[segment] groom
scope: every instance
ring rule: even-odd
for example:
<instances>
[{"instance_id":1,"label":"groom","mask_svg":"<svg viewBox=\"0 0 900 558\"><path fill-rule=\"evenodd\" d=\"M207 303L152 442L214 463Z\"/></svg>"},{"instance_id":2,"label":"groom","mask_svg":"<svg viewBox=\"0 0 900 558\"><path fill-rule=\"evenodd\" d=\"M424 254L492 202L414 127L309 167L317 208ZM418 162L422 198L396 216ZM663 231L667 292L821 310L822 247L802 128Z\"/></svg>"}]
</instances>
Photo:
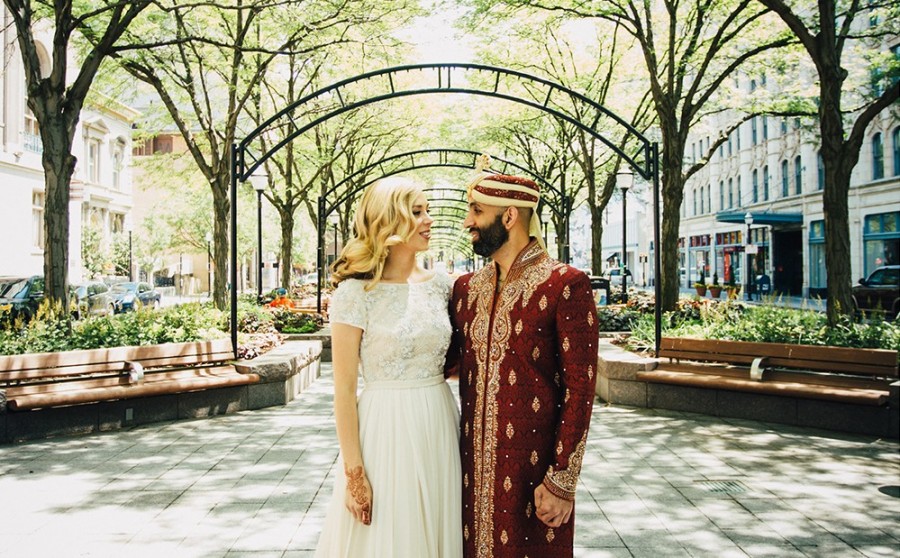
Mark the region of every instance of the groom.
<instances>
[{"instance_id":1,"label":"groom","mask_svg":"<svg viewBox=\"0 0 900 558\"><path fill-rule=\"evenodd\" d=\"M550 258L540 240L540 226L535 213L540 194L536 183L526 178L483 173L468 185L468 213L463 225L470 233L475 253L493 261L480 270L457 279L449 305L454 332L447 363L448 372L458 373L461 402L461 450L463 481L463 533L465 558L514 557L571 557L573 553L574 497L584 452L594 396L597 359L598 324L589 279L584 273Z\"/></svg>"}]
</instances>

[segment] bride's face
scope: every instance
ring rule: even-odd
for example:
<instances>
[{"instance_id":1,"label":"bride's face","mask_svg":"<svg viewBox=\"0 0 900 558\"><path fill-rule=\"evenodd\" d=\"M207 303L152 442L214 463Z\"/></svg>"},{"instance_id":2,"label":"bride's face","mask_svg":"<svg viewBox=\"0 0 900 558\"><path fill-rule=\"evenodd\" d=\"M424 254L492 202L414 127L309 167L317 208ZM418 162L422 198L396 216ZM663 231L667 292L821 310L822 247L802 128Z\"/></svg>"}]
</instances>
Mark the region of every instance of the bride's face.
<instances>
[{"instance_id":1,"label":"bride's face","mask_svg":"<svg viewBox=\"0 0 900 558\"><path fill-rule=\"evenodd\" d=\"M418 252L427 250L429 246L431 234L431 227L434 220L431 217L428 212L428 201L424 194L420 194L416 199L412 208L412 213L416 223L416 232L410 240L406 244L412 249Z\"/></svg>"}]
</instances>

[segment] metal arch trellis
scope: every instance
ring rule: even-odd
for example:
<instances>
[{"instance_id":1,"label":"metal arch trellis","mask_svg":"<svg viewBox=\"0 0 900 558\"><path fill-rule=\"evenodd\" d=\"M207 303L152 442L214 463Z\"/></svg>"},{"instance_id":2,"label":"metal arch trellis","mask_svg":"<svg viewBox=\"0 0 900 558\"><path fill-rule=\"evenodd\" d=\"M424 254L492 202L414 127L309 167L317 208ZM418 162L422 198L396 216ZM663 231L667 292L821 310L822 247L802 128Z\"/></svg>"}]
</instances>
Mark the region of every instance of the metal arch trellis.
<instances>
[{"instance_id":1,"label":"metal arch trellis","mask_svg":"<svg viewBox=\"0 0 900 558\"><path fill-rule=\"evenodd\" d=\"M317 271L320 279L317 285L317 309L321 312L321 287L324 274L324 223L331 213L352 199L354 195L363 190L378 179L418 169L439 167L474 168L476 160L480 153L476 151L460 149L439 148L416 150L392 155L361 168L344 178L329 189L318 198L318 214ZM548 207L561 219L566 220L570 207L565 194L532 170L501 157L492 157L492 171L508 174L513 169L530 176L541 185L542 190L550 190L557 194L563 207L558 207L543 200L540 202ZM433 198L431 202L440 202L453 201L452 198ZM342 192L330 205L328 198L336 192ZM351 190L341 191L348 184L354 184ZM464 208L467 204L461 196L458 201ZM446 189L426 188L426 192ZM450 189L463 195L463 189Z\"/></svg>"},{"instance_id":2,"label":"metal arch trellis","mask_svg":"<svg viewBox=\"0 0 900 558\"><path fill-rule=\"evenodd\" d=\"M231 308L231 337L237 355L237 210L237 183L248 179L266 160L296 137L328 119L369 104L407 96L440 93L456 93L480 95L507 100L534 108L571 123L605 145L618 155L644 179L652 180L654 203L654 264L656 301L660 300L661 283L660 279L659 154L658 144L649 140L624 120L595 101L560 84L515 70L477 64L442 63L399 66L366 73L340 81L305 96L274 115L247 135L240 143L232 145L231 162ZM640 146L632 155L625 152L601 134L597 129L626 131ZM331 105L323 111L295 114L300 108L312 102L325 102ZM271 140L272 147L260 154L252 152L251 147L264 135ZM661 334L661 307L656 303L655 345L658 352ZM618 137L621 131L611 134ZM586 120L581 115L590 115Z\"/></svg>"}]
</instances>

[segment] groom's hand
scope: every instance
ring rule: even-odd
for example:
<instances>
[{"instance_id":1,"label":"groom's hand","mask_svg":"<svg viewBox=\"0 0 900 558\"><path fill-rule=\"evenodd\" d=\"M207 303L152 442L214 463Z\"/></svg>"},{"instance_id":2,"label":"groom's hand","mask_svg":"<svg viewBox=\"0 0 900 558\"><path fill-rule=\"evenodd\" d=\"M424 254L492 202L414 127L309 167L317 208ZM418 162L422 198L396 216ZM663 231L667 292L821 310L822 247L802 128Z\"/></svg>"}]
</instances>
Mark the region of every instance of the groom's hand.
<instances>
[{"instance_id":1,"label":"groom's hand","mask_svg":"<svg viewBox=\"0 0 900 558\"><path fill-rule=\"evenodd\" d=\"M355 519L366 525L371 524L372 516L372 489L368 481L362 466L358 466L345 470L345 474L347 481L347 487L345 501L345 505Z\"/></svg>"},{"instance_id":2,"label":"groom's hand","mask_svg":"<svg viewBox=\"0 0 900 558\"><path fill-rule=\"evenodd\" d=\"M568 522L571 516L574 506L574 502L560 498L551 493L542 483L534 491L536 510L536 515L543 523L552 528L556 528Z\"/></svg>"}]
</instances>

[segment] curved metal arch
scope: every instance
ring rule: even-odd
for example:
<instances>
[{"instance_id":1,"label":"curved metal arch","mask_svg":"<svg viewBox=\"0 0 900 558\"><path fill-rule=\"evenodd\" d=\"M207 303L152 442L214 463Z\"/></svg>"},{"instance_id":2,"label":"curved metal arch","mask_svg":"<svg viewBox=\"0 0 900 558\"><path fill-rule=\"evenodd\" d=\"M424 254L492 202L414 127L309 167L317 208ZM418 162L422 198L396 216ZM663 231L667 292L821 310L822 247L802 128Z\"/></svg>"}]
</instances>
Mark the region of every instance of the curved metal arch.
<instances>
[{"instance_id":1,"label":"curved metal arch","mask_svg":"<svg viewBox=\"0 0 900 558\"><path fill-rule=\"evenodd\" d=\"M442 64L424 64L394 67L364 74L343 80L305 96L276 114L254 130L238 144L231 144L231 271L231 338L237 355L237 182L248 180L256 168L294 138L320 123L351 110L376 102L413 95L440 93L464 93L499 98L526 105L548 113L574 125L609 147L644 178L653 181L654 235L655 293L657 302L661 299L660 246L659 144L650 141L625 121L601 105L582 95L559 84L521 72L484 65L446 63ZM639 148L633 156L627 154L596 131L602 116L624 129L639 142ZM336 97L341 107L301 125L291 115L296 109L311 101L328 96ZM495 84L491 90L452 87L454 69L493 74ZM363 95L361 101L347 103L341 90L362 82L370 83L377 78L386 78L391 92L373 96ZM437 86L397 91L393 78L402 72L437 72ZM506 76L513 81L524 82L526 91L529 84L543 89L546 94L542 103L499 90L501 76ZM290 124L291 133L273 145L266 153L258 157L249 152L249 146L262 134L280 129L284 124ZM561 94L575 106L584 105L589 112L562 113L563 107L554 99L554 107L549 106L554 93ZM658 353L661 337L661 304L655 304L655 346ZM580 114L587 114L592 111L594 117L589 126L580 120Z\"/></svg>"},{"instance_id":2,"label":"curved metal arch","mask_svg":"<svg viewBox=\"0 0 900 558\"><path fill-rule=\"evenodd\" d=\"M321 195L319 208L322 212L319 220L326 218L338 207L342 206L347 200L379 179L419 169L442 167L451 167L469 169L474 169L477 157L482 154L473 150L437 148L411 151L390 156L366 166L349 175ZM491 158L503 164L503 173L507 174L509 167L520 171L531 177L544 188L562 196L559 190L532 170L511 161L498 157ZM374 179L369 180L346 192L329 206L327 198L346 184L361 176L368 176L376 167L382 174ZM561 216L561 209L550 203L546 205L558 216ZM437 160L416 160L434 155ZM462 160L454 160L453 156L461 156ZM397 166L390 166L393 162Z\"/></svg>"},{"instance_id":3,"label":"curved metal arch","mask_svg":"<svg viewBox=\"0 0 900 558\"><path fill-rule=\"evenodd\" d=\"M557 83L519 71L479 64L441 63L398 66L366 73L337 82L304 96L267 120L247 135L237 148L237 166L241 180L245 180L266 160L290 141L322 122L351 110L388 99L436 93L463 93L499 98L532 107L569 122L601 142L624 159L647 180L653 175L651 142L622 118L586 96ZM635 154L629 155L597 131L601 118L607 119L613 127L623 128L641 144ZM336 100L337 108L329 110L305 123L299 122L292 113L312 100ZM493 78L493 87L453 87L454 70L480 75L490 74ZM268 151L258 157L249 151L249 147L258 137L270 132L278 132L283 129L292 130L279 140L274 140ZM408 89L398 88L394 78L413 72L426 74L433 79L432 86L417 87L415 83ZM357 100L353 100L353 85L374 85L384 93L371 95L364 90ZM513 90L513 85L520 85L525 91L540 92L544 100L539 102ZM559 98L583 109L565 112L568 108L553 97ZM581 114L593 114L590 124L581 121Z\"/></svg>"}]
</instances>

